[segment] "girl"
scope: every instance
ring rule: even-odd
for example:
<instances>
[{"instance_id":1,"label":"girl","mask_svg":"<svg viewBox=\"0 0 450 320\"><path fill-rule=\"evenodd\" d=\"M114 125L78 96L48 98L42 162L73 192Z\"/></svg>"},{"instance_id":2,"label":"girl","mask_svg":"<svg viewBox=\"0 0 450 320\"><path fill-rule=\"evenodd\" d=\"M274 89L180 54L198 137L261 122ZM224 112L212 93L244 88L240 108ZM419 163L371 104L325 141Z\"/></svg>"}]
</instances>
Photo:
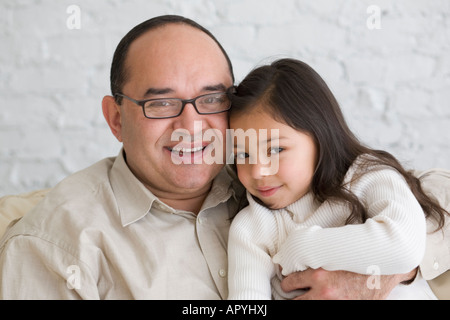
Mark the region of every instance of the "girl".
<instances>
[{"instance_id":1,"label":"girl","mask_svg":"<svg viewBox=\"0 0 450 320\"><path fill-rule=\"evenodd\" d=\"M251 72L233 92L230 119L238 177L247 190L248 205L233 220L229 237L229 299L253 299L290 298L299 295L300 291L287 294L280 287L281 278L290 273L307 269L345 270L357 273L373 275L368 282L370 288L377 289L377 276L406 273L417 268L424 254L426 234L425 216L433 215L442 227L446 212L423 193L418 180L403 168L399 162L388 152L371 149L361 144L347 126L337 101L321 77L305 63L291 59L282 59L267 66L260 67ZM396 286L389 299L436 299L420 272L412 284Z\"/></svg>"}]
</instances>

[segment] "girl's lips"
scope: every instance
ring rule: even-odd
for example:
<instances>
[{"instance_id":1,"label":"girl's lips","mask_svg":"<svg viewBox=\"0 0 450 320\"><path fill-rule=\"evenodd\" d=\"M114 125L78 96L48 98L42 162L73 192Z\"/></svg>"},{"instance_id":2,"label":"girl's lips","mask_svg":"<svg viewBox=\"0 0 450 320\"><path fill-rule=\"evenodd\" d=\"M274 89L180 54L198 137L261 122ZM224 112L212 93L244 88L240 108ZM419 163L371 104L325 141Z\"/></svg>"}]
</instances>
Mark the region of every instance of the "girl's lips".
<instances>
[{"instance_id":1,"label":"girl's lips","mask_svg":"<svg viewBox=\"0 0 450 320\"><path fill-rule=\"evenodd\" d=\"M265 187L257 188L257 190L261 196L265 197L269 197L275 194L281 187L279 186L277 187Z\"/></svg>"}]
</instances>

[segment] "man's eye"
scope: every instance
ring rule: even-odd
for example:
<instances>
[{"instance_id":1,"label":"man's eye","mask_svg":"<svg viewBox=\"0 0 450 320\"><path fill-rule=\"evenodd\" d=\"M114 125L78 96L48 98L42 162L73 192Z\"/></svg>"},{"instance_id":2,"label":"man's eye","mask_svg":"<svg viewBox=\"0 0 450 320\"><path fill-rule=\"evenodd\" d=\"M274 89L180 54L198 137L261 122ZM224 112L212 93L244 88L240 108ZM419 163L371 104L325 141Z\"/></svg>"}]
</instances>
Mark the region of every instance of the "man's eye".
<instances>
[{"instance_id":1,"label":"man's eye","mask_svg":"<svg viewBox=\"0 0 450 320\"><path fill-rule=\"evenodd\" d=\"M220 94L213 94L203 97L203 99L200 99L199 102L205 104L221 104L227 101L227 96L222 93L218 93Z\"/></svg>"},{"instance_id":2,"label":"man's eye","mask_svg":"<svg viewBox=\"0 0 450 320\"><path fill-rule=\"evenodd\" d=\"M171 107L175 105L176 105L176 103L175 101L167 100L158 100L154 101L151 101L148 105L148 107L153 108L167 107Z\"/></svg>"},{"instance_id":3,"label":"man's eye","mask_svg":"<svg viewBox=\"0 0 450 320\"><path fill-rule=\"evenodd\" d=\"M212 104L219 103L222 101L219 98L215 97L209 97L205 99L202 102L206 104Z\"/></svg>"}]
</instances>

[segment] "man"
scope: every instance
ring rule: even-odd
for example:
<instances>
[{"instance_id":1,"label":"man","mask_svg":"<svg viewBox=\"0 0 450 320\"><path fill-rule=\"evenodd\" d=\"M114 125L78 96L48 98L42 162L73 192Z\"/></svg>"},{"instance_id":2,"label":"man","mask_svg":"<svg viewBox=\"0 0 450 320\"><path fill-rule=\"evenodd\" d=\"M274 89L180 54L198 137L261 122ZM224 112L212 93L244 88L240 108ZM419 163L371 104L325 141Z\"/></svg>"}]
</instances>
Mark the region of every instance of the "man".
<instances>
[{"instance_id":1,"label":"man","mask_svg":"<svg viewBox=\"0 0 450 320\"><path fill-rule=\"evenodd\" d=\"M227 237L230 220L238 210L244 191L231 171L219 161L207 164L203 159L217 145L210 141L221 141L227 127L227 112L229 105L223 93L234 83L231 64L224 50L211 34L193 21L176 16L165 16L151 19L135 27L120 42L114 56L111 71L111 87L113 96L104 97L102 105L104 115L115 137L124 144L118 157L103 160L67 178L51 190L41 203L7 231L0 245L0 299L227 299ZM287 291L301 287L311 287L310 292L302 298L384 298L398 282L411 279L415 273L383 277L381 290L369 290L366 284L368 277L344 272L328 272L319 269L291 275L282 284ZM203 134L210 129L217 135L213 139L202 141Z\"/></svg>"}]
</instances>

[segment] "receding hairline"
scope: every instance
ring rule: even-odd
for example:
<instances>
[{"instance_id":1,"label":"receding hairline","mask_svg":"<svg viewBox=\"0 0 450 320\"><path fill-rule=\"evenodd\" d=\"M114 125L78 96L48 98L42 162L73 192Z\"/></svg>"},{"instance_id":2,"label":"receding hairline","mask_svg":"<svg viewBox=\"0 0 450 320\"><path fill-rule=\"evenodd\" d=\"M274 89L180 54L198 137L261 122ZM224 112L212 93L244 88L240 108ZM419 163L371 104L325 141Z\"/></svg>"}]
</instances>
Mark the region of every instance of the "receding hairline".
<instances>
[{"instance_id":1,"label":"receding hairline","mask_svg":"<svg viewBox=\"0 0 450 320\"><path fill-rule=\"evenodd\" d=\"M147 34L153 31L157 31L172 26L185 26L189 27L193 30L197 30L213 41L225 59L232 82L234 82L234 77L233 66L227 53L220 43L210 31L197 23L196 22L186 18L175 16L179 20L173 20L161 21L157 24L149 27L145 26L139 32L139 28L152 19L140 24L131 30L120 42L114 55L111 71L111 90L113 95L121 90L124 84L128 81L129 73L128 59L130 48L134 45L136 41L140 39ZM125 45L121 43L133 32L137 33L137 36L133 37L129 43ZM119 69L114 72L114 77L113 74L113 66ZM117 54L119 50L120 54L118 56Z\"/></svg>"},{"instance_id":2,"label":"receding hairline","mask_svg":"<svg viewBox=\"0 0 450 320\"><path fill-rule=\"evenodd\" d=\"M169 22L163 25L159 25L144 32L135 39L130 43L124 59L124 75L126 80L129 75L128 71L130 67L130 55L136 46L137 45L142 45L146 47L157 45L158 41L166 41L172 38L158 38L159 34L173 28L177 29L182 27L182 30L190 30L189 32L197 33L199 36L203 37L203 41L207 41L211 44L211 48L217 49L218 54L222 54L224 61L225 65L227 65L227 57L223 53L220 47L215 40L202 30L199 29L185 22L180 21L178 22ZM147 41L143 44L138 43L147 37ZM153 34L156 37L151 38ZM175 33L175 38L177 35ZM231 69L230 72L231 75Z\"/></svg>"}]
</instances>

